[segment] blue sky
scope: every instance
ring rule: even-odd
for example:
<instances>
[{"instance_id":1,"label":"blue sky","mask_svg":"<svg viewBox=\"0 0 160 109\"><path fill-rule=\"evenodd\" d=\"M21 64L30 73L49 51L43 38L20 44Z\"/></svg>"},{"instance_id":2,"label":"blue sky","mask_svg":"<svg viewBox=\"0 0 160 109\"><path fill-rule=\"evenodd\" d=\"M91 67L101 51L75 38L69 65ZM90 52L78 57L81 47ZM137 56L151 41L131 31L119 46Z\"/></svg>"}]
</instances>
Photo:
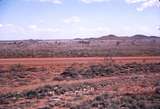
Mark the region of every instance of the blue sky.
<instances>
[{"instance_id":1,"label":"blue sky","mask_svg":"<svg viewBox=\"0 0 160 109\"><path fill-rule=\"evenodd\" d=\"M160 21L159 23L160 15L160 4L159 0L0 0L0 40L27 39L64 39L92 37L97 37L109 34L113 34L121 36L131 36L135 34L156 35L160 36Z\"/></svg>"}]
</instances>

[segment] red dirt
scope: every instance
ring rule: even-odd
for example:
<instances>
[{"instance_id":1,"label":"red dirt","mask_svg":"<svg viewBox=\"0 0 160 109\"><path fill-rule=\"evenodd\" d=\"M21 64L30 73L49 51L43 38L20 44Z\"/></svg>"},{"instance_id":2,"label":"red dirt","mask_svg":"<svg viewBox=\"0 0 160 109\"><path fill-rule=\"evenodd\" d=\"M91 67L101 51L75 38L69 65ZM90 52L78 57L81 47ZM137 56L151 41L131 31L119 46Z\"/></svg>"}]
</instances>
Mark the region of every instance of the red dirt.
<instances>
[{"instance_id":1,"label":"red dirt","mask_svg":"<svg viewBox=\"0 0 160 109\"><path fill-rule=\"evenodd\" d=\"M4 59L0 59L0 65L7 65L21 63L19 64L32 65L42 65L57 64L61 64L78 63L91 63L102 62L104 61L104 57L77 57L75 58L16 58ZM144 57L113 57L112 59L119 63L120 62L124 63L127 62L143 62L145 60L147 62L160 62L160 56L148 56Z\"/></svg>"},{"instance_id":2,"label":"red dirt","mask_svg":"<svg viewBox=\"0 0 160 109\"><path fill-rule=\"evenodd\" d=\"M0 86L0 94L2 94L18 92L20 93L26 91L35 90L36 88L43 87L47 85L65 85L80 84L85 82L95 84L107 83L107 86L102 87L95 90L91 91L93 94L93 96L89 95L84 95L81 97L85 97L79 102L81 102L85 100L90 99L101 93L109 93L114 94L112 93L121 94L131 93L133 94L150 93L154 92L155 88L154 85L159 79L160 81L160 71L159 73L155 73L145 74L145 71L141 74L134 74L119 76L119 75L107 77L101 77L88 79L72 80L57 81L53 80L54 77L59 74L67 67L75 63L81 66L87 66L93 64L104 63L105 61L103 57L83 57L79 58L24 58L4 59L0 59L0 66L2 66L6 69L9 69L11 65L16 64L21 64L28 67L43 67L47 69L47 70L43 72L43 71L35 73L35 72L31 73L32 78L30 78L31 83L30 81L29 83L25 85L21 85L11 86L7 84L3 86ZM158 57L113 57L114 62L117 64L122 64L134 62L141 63L155 63L160 62L160 56L156 56ZM36 108L45 106L45 102L46 104L50 98L45 98L35 102L34 99L30 100L34 102L34 106L33 106L28 109L32 108ZM63 100L64 99L72 99L75 97L66 95L62 95ZM82 93L89 93L87 92L83 92L82 90Z\"/></svg>"},{"instance_id":3,"label":"red dirt","mask_svg":"<svg viewBox=\"0 0 160 109\"><path fill-rule=\"evenodd\" d=\"M36 86L33 84L37 84L37 85L41 84L45 84L51 81L53 81L52 80L54 76L59 74L67 67L73 64L77 64L83 66L94 64L103 63L105 62L103 57L78 57L76 58L20 58L4 59L0 59L0 66L6 67L4 68L7 69L12 65L17 64L21 64L28 67L34 67L32 66L38 67L42 67L47 68L48 74L47 72L47 76L46 73L44 73L34 74L33 77L38 78L44 78L44 80L43 82L35 79L35 81L29 84L29 87ZM132 62L143 63L145 60L145 63L153 63L160 62L160 56L156 56L152 57L146 56L148 57L113 57L114 62L120 64L130 63ZM7 88L5 87L0 87L0 92L4 91L2 89L8 89L8 85ZM21 86L25 88L26 88L26 84L25 86Z\"/></svg>"}]
</instances>

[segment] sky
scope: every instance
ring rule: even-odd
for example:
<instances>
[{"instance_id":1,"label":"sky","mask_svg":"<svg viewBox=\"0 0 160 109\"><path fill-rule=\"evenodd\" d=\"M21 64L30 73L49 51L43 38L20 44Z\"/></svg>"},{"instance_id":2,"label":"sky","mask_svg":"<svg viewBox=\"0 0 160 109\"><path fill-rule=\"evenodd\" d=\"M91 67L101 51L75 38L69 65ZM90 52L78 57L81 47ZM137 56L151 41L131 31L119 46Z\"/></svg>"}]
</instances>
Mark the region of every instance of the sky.
<instances>
[{"instance_id":1,"label":"sky","mask_svg":"<svg viewBox=\"0 0 160 109\"><path fill-rule=\"evenodd\" d=\"M33 39L66 39L79 38L98 37L110 34L114 34L120 36L131 36L136 34L153 35L160 36L160 0L0 0L0 40L10 40Z\"/></svg>"}]
</instances>

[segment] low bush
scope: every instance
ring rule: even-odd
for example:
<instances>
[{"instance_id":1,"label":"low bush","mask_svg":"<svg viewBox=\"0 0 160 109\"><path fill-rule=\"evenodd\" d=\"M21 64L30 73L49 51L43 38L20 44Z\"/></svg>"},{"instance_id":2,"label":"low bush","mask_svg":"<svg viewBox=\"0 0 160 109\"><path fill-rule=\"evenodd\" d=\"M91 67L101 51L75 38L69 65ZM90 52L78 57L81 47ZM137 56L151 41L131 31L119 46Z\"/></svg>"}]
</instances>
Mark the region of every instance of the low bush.
<instances>
[{"instance_id":1,"label":"low bush","mask_svg":"<svg viewBox=\"0 0 160 109\"><path fill-rule=\"evenodd\" d=\"M140 74L144 72L147 73L159 73L160 71L160 63L152 63L144 64L132 63L128 63L130 64L121 65L117 65L115 64L111 66L99 64L97 65L92 65L86 68L77 69L76 67L72 66L69 67L65 69L63 73L60 74L60 76L55 78L55 80L59 80L60 82L60 80L73 79L91 78L103 76L109 76L118 75L135 74Z\"/></svg>"},{"instance_id":2,"label":"low bush","mask_svg":"<svg viewBox=\"0 0 160 109\"><path fill-rule=\"evenodd\" d=\"M10 66L10 71L14 71L19 72L25 71L27 69L23 66L25 65L19 64L14 64Z\"/></svg>"},{"instance_id":3,"label":"low bush","mask_svg":"<svg viewBox=\"0 0 160 109\"><path fill-rule=\"evenodd\" d=\"M74 79L87 78L91 78L101 76L105 76L110 75L114 72L112 68L110 67L105 67L104 65L98 64L100 65L92 65L87 68L78 69L73 67L69 67L65 69L63 73L60 74L61 79L62 81L62 78L65 79Z\"/></svg>"}]
</instances>

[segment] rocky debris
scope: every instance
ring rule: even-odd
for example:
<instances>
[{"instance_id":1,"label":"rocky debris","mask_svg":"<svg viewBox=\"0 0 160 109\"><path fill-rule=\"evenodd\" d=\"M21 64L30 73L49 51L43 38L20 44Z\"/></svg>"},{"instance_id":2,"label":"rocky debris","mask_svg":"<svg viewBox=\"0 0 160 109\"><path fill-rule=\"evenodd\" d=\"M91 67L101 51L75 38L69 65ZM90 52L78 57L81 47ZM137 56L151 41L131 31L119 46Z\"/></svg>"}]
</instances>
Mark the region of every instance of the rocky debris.
<instances>
[{"instance_id":1,"label":"rocky debris","mask_svg":"<svg viewBox=\"0 0 160 109\"><path fill-rule=\"evenodd\" d=\"M103 94L94 98L93 100L90 100L81 104L71 108L72 109L93 109L91 108L98 109L159 109L160 107L160 96L155 93L153 95L149 94L136 95L132 94L128 94L121 96L123 95L109 95L105 93L106 94Z\"/></svg>"},{"instance_id":2,"label":"rocky debris","mask_svg":"<svg viewBox=\"0 0 160 109\"><path fill-rule=\"evenodd\" d=\"M52 109L48 106L44 106L46 107L37 108L40 109Z\"/></svg>"},{"instance_id":3,"label":"rocky debris","mask_svg":"<svg viewBox=\"0 0 160 109\"><path fill-rule=\"evenodd\" d=\"M70 107L70 103L64 100L60 99L57 97L58 98L51 99L49 100L47 105L52 108L57 107L66 107L64 108Z\"/></svg>"},{"instance_id":4,"label":"rocky debris","mask_svg":"<svg viewBox=\"0 0 160 109\"><path fill-rule=\"evenodd\" d=\"M21 98L30 99L41 99L48 96L48 97L53 96L66 94L64 93L69 92L77 94L80 90L81 91L87 90L92 88L93 89L96 87L92 84L88 83L83 83L81 84L65 85L66 84L62 85L55 85L53 86L47 85L43 87L38 88L34 90L26 91L28 92L16 93L10 93L2 95L0 95L0 104L9 104L11 102L16 101Z\"/></svg>"}]
</instances>

